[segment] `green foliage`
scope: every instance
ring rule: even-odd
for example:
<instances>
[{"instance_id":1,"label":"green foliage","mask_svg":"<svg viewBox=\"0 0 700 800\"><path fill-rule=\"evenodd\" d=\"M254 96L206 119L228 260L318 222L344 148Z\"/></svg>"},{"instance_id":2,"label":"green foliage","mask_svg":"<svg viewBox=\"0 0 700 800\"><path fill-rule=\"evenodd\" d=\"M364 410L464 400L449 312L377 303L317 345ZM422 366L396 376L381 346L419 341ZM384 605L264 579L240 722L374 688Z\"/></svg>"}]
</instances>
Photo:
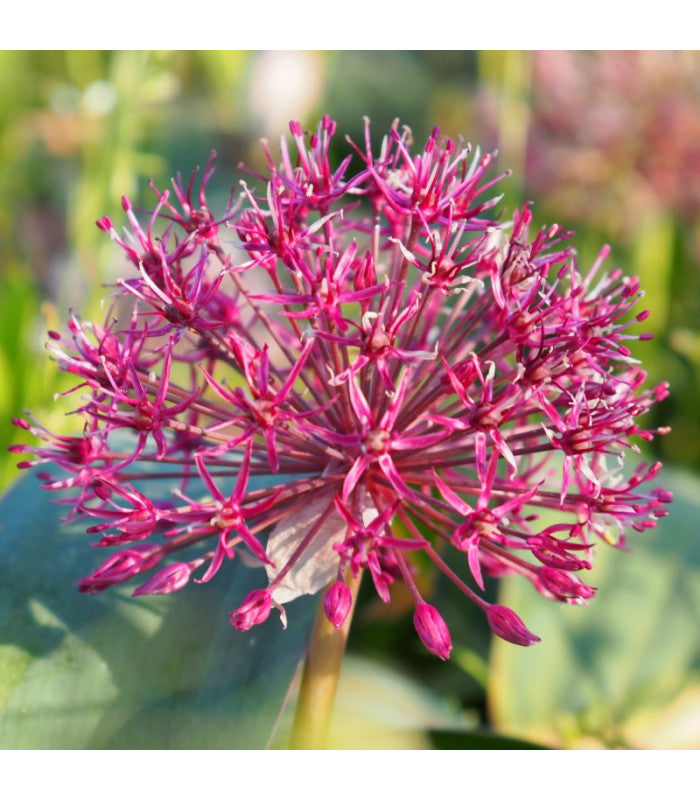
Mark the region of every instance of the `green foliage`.
<instances>
[{"instance_id":1,"label":"green foliage","mask_svg":"<svg viewBox=\"0 0 700 800\"><path fill-rule=\"evenodd\" d=\"M31 274L16 268L8 271L0 282L0 419L4 422L0 426L0 489L16 477L17 455L7 459L7 446L20 442L36 443L31 436L9 424L10 418L23 414L27 408L42 413L42 422L53 426L55 430L62 430L65 426L62 412L53 405L53 393L66 388L66 381L47 357L40 342L40 329L36 315L38 296Z\"/></svg>"}]
</instances>

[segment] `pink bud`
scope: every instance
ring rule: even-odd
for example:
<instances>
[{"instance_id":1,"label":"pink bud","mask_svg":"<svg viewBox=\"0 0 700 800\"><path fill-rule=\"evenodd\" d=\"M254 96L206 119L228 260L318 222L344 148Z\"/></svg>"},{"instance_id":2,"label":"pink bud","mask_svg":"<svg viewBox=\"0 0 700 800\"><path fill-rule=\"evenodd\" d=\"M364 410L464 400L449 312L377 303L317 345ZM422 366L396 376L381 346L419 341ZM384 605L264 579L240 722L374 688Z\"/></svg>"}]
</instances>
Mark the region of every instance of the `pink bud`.
<instances>
[{"instance_id":1,"label":"pink bud","mask_svg":"<svg viewBox=\"0 0 700 800\"><path fill-rule=\"evenodd\" d=\"M188 583L191 573L194 568L190 563L181 563L172 564L158 571L146 582L135 590L132 594L133 597L146 594L167 594L178 590L182 588Z\"/></svg>"},{"instance_id":2,"label":"pink bud","mask_svg":"<svg viewBox=\"0 0 700 800\"><path fill-rule=\"evenodd\" d=\"M110 499L113 493L112 487L98 480L93 481L92 488L96 496L100 499L105 501Z\"/></svg>"},{"instance_id":3,"label":"pink bud","mask_svg":"<svg viewBox=\"0 0 700 800\"><path fill-rule=\"evenodd\" d=\"M254 590L248 594L241 606L236 610L231 613L230 618L231 625L238 631L247 631L254 626L263 622L267 619L270 613L272 605L272 598L268 590Z\"/></svg>"},{"instance_id":4,"label":"pink bud","mask_svg":"<svg viewBox=\"0 0 700 800\"><path fill-rule=\"evenodd\" d=\"M653 494L658 501L662 503L671 503L673 499L673 493L667 490L663 487L659 487L652 490Z\"/></svg>"},{"instance_id":5,"label":"pink bud","mask_svg":"<svg viewBox=\"0 0 700 800\"><path fill-rule=\"evenodd\" d=\"M595 594L595 589L579 581L564 571L545 566L537 569L537 574L533 582L538 591L562 601L573 600L586 600L592 598Z\"/></svg>"},{"instance_id":6,"label":"pink bud","mask_svg":"<svg viewBox=\"0 0 700 800\"><path fill-rule=\"evenodd\" d=\"M95 594L115 584L126 581L142 571L146 571L156 565L161 556L157 548L149 547L145 549L134 548L122 551L111 556L95 571L78 582L79 592Z\"/></svg>"},{"instance_id":7,"label":"pink bud","mask_svg":"<svg viewBox=\"0 0 700 800\"><path fill-rule=\"evenodd\" d=\"M540 641L540 638L531 633L526 627L520 618L509 608L499 605L490 605L486 610L488 622L493 632L500 637L512 643L524 646L529 646Z\"/></svg>"},{"instance_id":8,"label":"pink bud","mask_svg":"<svg viewBox=\"0 0 700 800\"><path fill-rule=\"evenodd\" d=\"M324 609L327 617L335 628L340 628L346 620L352 604L352 597L349 589L342 581L336 581L326 594L324 598Z\"/></svg>"},{"instance_id":9,"label":"pink bud","mask_svg":"<svg viewBox=\"0 0 700 800\"><path fill-rule=\"evenodd\" d=\"M104 216L96 221L96 224L99 229L104 232L108 232L113 229L113 225L111 220L108 216Z\"/></svg>"},{"instance_id":10,"label":"pink bud","mask_svg":"<svg viewBox=\"0 0 700 800\"><path fill-rule=\"evenodd\" d=\"M427 649L443 660L448 659L452 648L451 637L446 623L435 607L421 601L416 607L413 620L417 632L421 640Z\"/></svg>"},{"instance_id":11,"label":"pink bud","mask_svg":"<svg viewBox=\"0 0 700 800\"><path fill-rule=\"evenodd\" d=\"M107 523L102 523L90 526L86 529L86 533L92 534L101 532L111 527L112 526L111 522L105 522Z\"/></svg>"},{"instance_id":12,"label":"pink bud","mask_svg":"<svg viewBox=\"0 0 700 800\"><path fill-rule=\"evenodd\" d=\"M114 527L126 534L125 541L143 539L148 537L153 531L157 521L155 513L147 508L142 508L125 515L124 519L115 524Z\"/></svg>"}]
</instances>

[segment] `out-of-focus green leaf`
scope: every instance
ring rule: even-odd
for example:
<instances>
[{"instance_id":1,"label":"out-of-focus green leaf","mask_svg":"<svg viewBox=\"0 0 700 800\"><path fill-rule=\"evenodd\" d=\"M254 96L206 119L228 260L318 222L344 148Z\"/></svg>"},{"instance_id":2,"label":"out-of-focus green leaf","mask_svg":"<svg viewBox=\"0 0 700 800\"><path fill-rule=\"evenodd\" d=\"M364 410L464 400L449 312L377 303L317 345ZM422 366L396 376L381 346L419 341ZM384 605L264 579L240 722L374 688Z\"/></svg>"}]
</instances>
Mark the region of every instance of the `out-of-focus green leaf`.
<instances>
[{"instance_id":1,"label":"out-of-focus green leaf","mask_svg":"<svg viewBox=\"0 0 700 800\"><path fill-rule=\"evenodd\" d=\"M519 648L498 639L493 648L489 702L497 731L561 747L643 747L694 748L700 746L700 537L697 532L700 515L700 485L695 478L666 470L662 482L675 493L670 515L653 531L629 536L630 553L598 545L591 581L599 592L588 608L550 603L539 596L530 586L517 581L505 582L501 601L515 609L543 642L531 648Z\"/></svg>"},{"instance_id":2,"label":"out-of-focus green leaf","mask_svg":"<svg viewBox=\"0 0 700 800\"><path fill-rule=\"evenodd\" d=\"M428 731L435 730L462 733L473 727L476 721L475 715L461 710L448 702L431 688L420 684L390 666L371 659L349 654L344 659L328 737L328 749L430 749L432 745ZM279 732L278 745L284 744L288 737L292 722L291 714L287 714Z\"/></svg>"},{"instance_id":3,"label":"out-of-focus green leaf","mask_svg":"<svg viewBox=\"0 0 700 800\"><path fill-rule=\"evenodd\" d=\"M644 328L657 334L663 333L668 326L668 319L671 296L671 286L672 272L667 266L673 262L675 228L673 217L669 214L660 214L646 220L644 225L640 227L635 243L634 258L634 271L638 276L645 291L644 306L652 312Z\"/></svg>"},{"instance_id":4,"label":"out-of-focus green leaf","mask_svg":"<svg viewBox=\"0 0 700 800\"><path fill-rule=\"evenodd\" d=\"M454 648L452 658L462 670L473 678L479 685L485 689L488 683L488 664L481 654L474 650L469 648L459 646Z\"/></svg>"},{"instance_id":5,"label":"out-of-focus green leaf","mask_svg":"<svg viewBox=\"0 0 700 800\"><path fill-rule=\"evenodd\" d=\"M233 632L227 616L249 590L265 583L263 575L238 563L227 564L210 584L189 587L174 595L129 599L127 588L91 597L78 594L73 583L96 567L105 551L90 550L78 525L61 528L59 518L61 511L30 477L16 484L0 503L0 559L4 576L0 588L0 747L9 749L158 748L264 748L272 733L308 639L314 604L310 597L297 600L289 609L289 629L284 631L276 618L246 634Z\"/></svg>"},{"instance_id":6,"label":"out-of-focus green leaf","mask_svg":"<svg viewBox=\"0 0 700 800\"><path fill-rule=\"evenodd\" d=\"M525 172L525 162L530 113L530 100L532 76L532 54L527 51L507 51L483 50L478 52L478 66L481 85L488 89L497 100L495 111L497 115L498 139L499 154L504 165L514 171L509 177L507 197L505 201L509 214L524 201L522 195Z\"/></svg>"},{"instance_id":7,"label":"out-of-focus green leaf","mask_svg":"<svg viewBox=\"0 0 700 800\"><path fill-rule=\"evenodd\" d=\"M64 414L57 414L52 398L53 392L62 390L65 377L55 367L44 354L36 316L38 297L34 280L27 268L20 263L4 264L5 270L0 270L0 418L4 424L0 426L0 490L16 476L17 455L8 456L6 450L9 445L29 441L26 433L8 423L11 418L23 414L28 407L38 413L44 422L51 422L60 433L66 422ZM52 413L46 409L49 405L54 407Z\"/></svg>"}]
</instances>

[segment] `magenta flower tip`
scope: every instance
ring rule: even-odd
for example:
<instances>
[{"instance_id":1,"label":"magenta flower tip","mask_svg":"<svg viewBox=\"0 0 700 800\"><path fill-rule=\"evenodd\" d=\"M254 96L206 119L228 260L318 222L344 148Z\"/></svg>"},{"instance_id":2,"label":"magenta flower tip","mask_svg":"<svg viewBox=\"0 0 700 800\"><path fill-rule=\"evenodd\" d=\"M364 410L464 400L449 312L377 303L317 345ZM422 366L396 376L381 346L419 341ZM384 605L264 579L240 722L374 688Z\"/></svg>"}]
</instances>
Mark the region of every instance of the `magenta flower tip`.
<instances>
[{"instance_id":1,"label":"magenta flower tip","mask_svg":"<svg viewBox=\"0 0 700 800\"><path fill-rule=\"evenodd\" d=\"M167 594L178 590L182 588L188 583L191 573L195 567L187 563L177 563L168 566L157 572L147 581L132 592L133 597L149 594Z\"/></svg>"},{"instance_id":2,"label":"magenta flower tip","mask_svg":"<svg viewBox=\"0 0 700 800\"><path fill-rule=\"evenodd\" d=\"M329 621L333 624L335 628L341 628L346 619L352 604L352 596L350 590L347 585L340 581L336 581L325 594L324 599L324 611Z\"/></svg>"},{"instance_id":3,"label":"magenta flower tip","mask_svg":"<svg viewBox=\"0 0 700 800\"><path fill-rule=\"evenodd\" d=\"M530 646L540 641L540 638L529 631L521 619L510 609L504 606L498 605L489 605L486 610L487 617L489 625L495 634L509 642L523 646Z\"/></svg>"},{"instance_id":4,"label":"magenta flower tip","mask_svg":"<svg viewBox=\"0 0 700 800\"><path fill-rule=\"evenodd\" d=\"M578 580L566 571L547 566L542 566L537 571L537 576L533 581L535 588L544 595L563 602L574 603L584 603L595 595L596 590Z\"/></svg>"},{"instance_id":5,"label":"magenta flower tip","mask_svg":"<svg viewBox=\"0 0 700 800\"><path fill-rule=\"evenodd\" d=\"M161 558L154 548L146 545L120 551L110 556L98 569L78 582L79 592L84 593L96 594L114 585L129 580L143 570L153 568Z\"/></svg>"},{"instance_id":6,"label":"magenta flower tip","mask_svg":"<svg viewBox=\"0 0 700 800\"><path fill-rule=\"evenodd\" d=\"M248 594L241 606L230 614L230 621L232 626L239 631L248 631L254 626L263 623L269 616L273 603L270 592L263 590L255 590Z\"/></svg>"},{"instance_id":7,"label":"magenta flower tip","mask_svg":"<svg viewBox=\"0 0 700 800\"><path fill-rule=\"evenodd\" d=\"M414 625L420 639L427 649L442 660L448 660L452 647L452 643L449 630L443 618L435 607L424 602L419 602L416 607L413 619Z\"/></svg>"}]
</instances>

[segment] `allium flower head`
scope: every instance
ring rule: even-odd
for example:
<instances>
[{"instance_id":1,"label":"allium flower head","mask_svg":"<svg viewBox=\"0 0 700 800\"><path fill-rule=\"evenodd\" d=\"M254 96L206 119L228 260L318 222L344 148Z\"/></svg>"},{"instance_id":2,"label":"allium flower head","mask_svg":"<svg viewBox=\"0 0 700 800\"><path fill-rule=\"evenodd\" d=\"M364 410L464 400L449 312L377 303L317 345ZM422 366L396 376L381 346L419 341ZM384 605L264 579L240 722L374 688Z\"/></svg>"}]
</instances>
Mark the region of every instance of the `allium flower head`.
<instances>
[{"instance_id":1,"label":"allium flower head","mask_svg":"<svg viewBox=\"0 0 700 800\"><path fill-rule=\"evenodd\" d=\"M416 579L417 564L431 563L481 608L494 633L521 646L539 641L514 611L484 599L485 577L517 573L549 600L585 604L595 591L583 581L599 539L622 545L627 531L654 527L671 495L645 486L661 465L639 466L631 477L621 477L622 456L659 432L641 429L637 418L666 394L666 385L643 391L644 373L629 354L630 327L646 315L629 313L641 295L637 281L603 269L606 252L582 275L569 236L556 225L533 231L527 205L507 223L496 221L491 158L433 132L422 150L415 151L409 130L393 125L376 153L367 135L337 167L328 160L336 125L326 116L311 136L292 122L293 152L283 138L279 160L265 147L270 171L246 183L220 218L210 210L205 193L214 168L211 159L200 183L175 181L172 192L155 189L155 210L139 213L124 199L127 229L121 233L106 216L97 223L125 253L132 275L116 283L108 316L102 326L71 317L66 333L50 333L49 351L77 379L84 425L82 437L55 436L35 423L16 420L41 440L23 466L51 464L62 472L41 472L44 488L68 492L69 515L95 519L87 532L112 554L78 585L81 592L95 593L127 580L136 582L135 595L178 591L190 583L226 578L227 565L235 556L262 564L260 587L230 613L233 627L246 631L298 596L324 591L323 606L332 624L342 626L352 606L348 578L367 570L382 601L390 602L393 583L404 582L415 601L414 623L422 643L443 660L451 651L449 621L420 595ZM145 477L171 481L168 501L147 496ZM461 569L453 570L445 561L447 548L457 551Z\"/></svg>"}]
</instances>

